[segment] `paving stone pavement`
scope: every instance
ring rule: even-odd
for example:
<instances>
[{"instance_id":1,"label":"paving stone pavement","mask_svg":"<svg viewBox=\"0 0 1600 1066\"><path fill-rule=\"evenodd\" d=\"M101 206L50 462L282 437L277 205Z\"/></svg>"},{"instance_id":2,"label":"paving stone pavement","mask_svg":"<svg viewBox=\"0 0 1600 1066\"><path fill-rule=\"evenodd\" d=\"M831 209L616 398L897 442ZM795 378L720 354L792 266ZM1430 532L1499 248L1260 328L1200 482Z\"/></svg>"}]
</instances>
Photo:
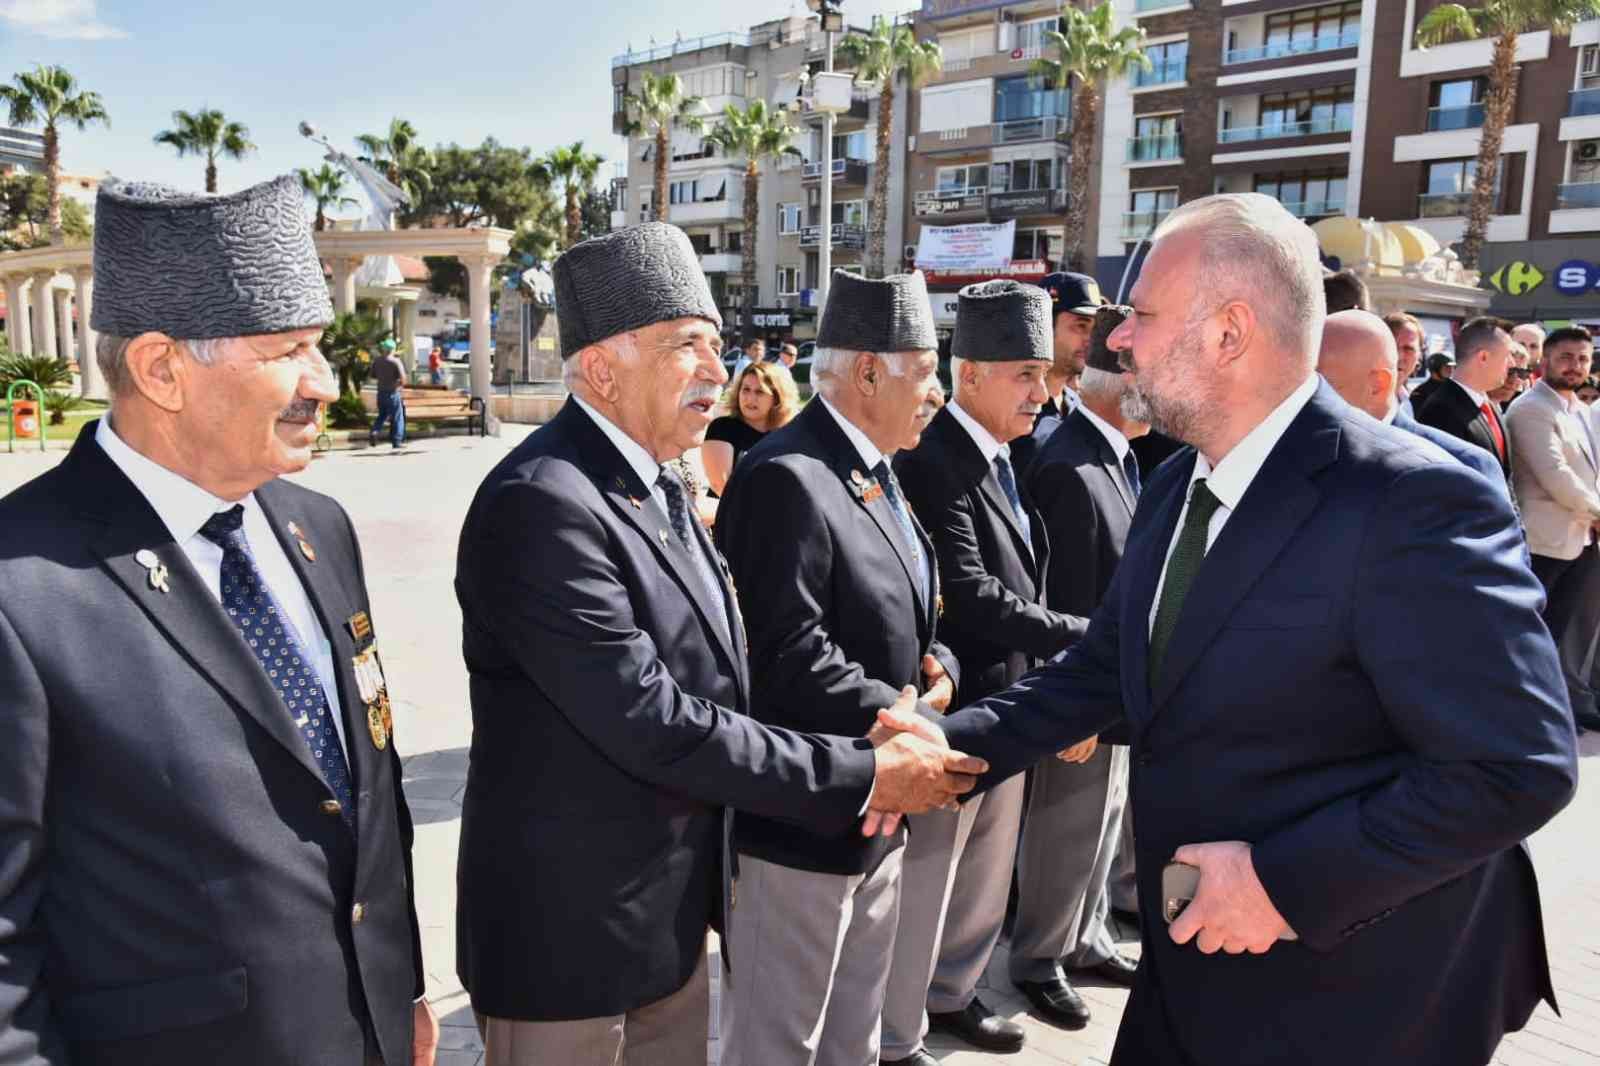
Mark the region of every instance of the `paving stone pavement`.
<instances>
[{"instance_id":1,"label":"paving stone pavement","mask_svg":"<svg viewBox=\"0 0 1600 1066\"><path fill-rule=\"evenodd\" d=\"M509 424L499 439L445 437L402 448L338 453L319 459L294 479L339 499L351 513L362 542L378 640L394 693L397 743L405 758L404 786L418 828L414 854L429 997L444 1024L438 1066L478 1066L483 1055L468 1001L455 975L454 942L455 858L471 728L466 674L460 658L460 618L452 587L457 538L471 495L484 474L528 431ZM1541 1006L1526 1030L1505 1040L1494 1062L1503 1066L1600 1066L1600 900L1600 861L1595 856L1600 827L1600 735L1582 737L1582 783L1576 801L1531 842L1541 883L1549 948L1562 1017ZM1009 1066L1105 1066L1127 992L1101 983L1082 987L1095 1017L1082 1032L1059 1031L1027 1015L1025 1001L1006 979L1003 943L982 993L988 1005L1025 1025L1029 1045L1018 1055L998 1057L974 1051L944 1037L930 1039L930 1051L946 1066L1005 1063ZM0 454L0 495L60 461L62 453ZM1127 951L1137 953L1131 930L1123 929ZM715 1042L710 1043L707 1063L716 1066Z\"/></svg>"}]
</instances>

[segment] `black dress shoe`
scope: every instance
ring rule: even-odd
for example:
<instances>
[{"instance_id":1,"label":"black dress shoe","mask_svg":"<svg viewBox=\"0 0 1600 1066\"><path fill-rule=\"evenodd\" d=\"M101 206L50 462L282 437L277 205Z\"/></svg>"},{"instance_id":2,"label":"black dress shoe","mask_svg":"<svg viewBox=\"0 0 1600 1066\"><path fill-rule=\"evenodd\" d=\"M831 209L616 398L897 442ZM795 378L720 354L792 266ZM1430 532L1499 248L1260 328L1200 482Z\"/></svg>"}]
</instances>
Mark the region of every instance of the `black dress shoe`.
<instances>
[{"instance_id":1,"label":"black dress shoe","mask_svg":"<svg viewBox=\"0 0 1600 1066\"><path fill-rule=\"evenodd\" d=\"M919 1049L906 1058L893 1060L880 1059L880 1066L939 1066L939 1061L923 1049Z\"/></svg>"},{"instance_id":2,"label":"black dress shoe","mask_svg":"<svg viewBox=\"0 0 1600 1066\"><path fill-rule=\"evenodd\" d=\"M1073 973L1096 977L1109 982L1129 988L1133 986L1138 963L1119 954L1115 954L1098 964L1089 967L1074 969Z\"/></svg>"},{"instance_id":3,"label":"black dress shoe","mask_svg":"<svg viewBox=\"0 0 1600 1066\"><path fill-rule=\"evenodd\" d=\"M980 1049L995 1052L1015 1052L1023 1047L1025 1036L1023 1028L1018 1024L997 1015L976 997L961 1011L940 1013L928 1012L930 1029L951 1034Z\"/></svg>"},{"instance_id":4,"label":"black dress shoe","mask_svg":"<svg viewBox=\"0 0 1600 1066\"><path fill-rule=\"evenodd\" d=\"M1064 978L1058 977L1042 982L1025 981L1017 983L1019 988L1033 1005L1035 1013L1043 1020L1062 1028L1076 1030L1086 1027L1090 1018L1089 1009L1084 1001Z\"/></svg>"}]
</instances>

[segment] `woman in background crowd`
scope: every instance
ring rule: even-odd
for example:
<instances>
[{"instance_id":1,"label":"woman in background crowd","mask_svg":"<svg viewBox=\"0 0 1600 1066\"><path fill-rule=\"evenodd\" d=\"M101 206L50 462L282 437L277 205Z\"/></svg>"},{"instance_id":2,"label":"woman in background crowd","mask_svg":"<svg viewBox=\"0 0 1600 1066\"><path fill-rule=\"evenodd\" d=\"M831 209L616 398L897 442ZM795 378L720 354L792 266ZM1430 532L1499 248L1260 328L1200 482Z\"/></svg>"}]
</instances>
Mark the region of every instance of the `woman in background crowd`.
<instances>
[{"instance_id":1,"label":"woman in background crowd","mask_svg":"<svg viewBox=\"0 0 1600 1066\"><path fill-rule=\"evenodd\" d=\"M703 462L712 492L720 494L739 459L766 434L787 424L798 412L800 405L797 386L787 368L776 362L760 362L747 365L735 381L729 404L732 413L716 419L711 423L701 450Z\"/></svg>"}]
</instances>

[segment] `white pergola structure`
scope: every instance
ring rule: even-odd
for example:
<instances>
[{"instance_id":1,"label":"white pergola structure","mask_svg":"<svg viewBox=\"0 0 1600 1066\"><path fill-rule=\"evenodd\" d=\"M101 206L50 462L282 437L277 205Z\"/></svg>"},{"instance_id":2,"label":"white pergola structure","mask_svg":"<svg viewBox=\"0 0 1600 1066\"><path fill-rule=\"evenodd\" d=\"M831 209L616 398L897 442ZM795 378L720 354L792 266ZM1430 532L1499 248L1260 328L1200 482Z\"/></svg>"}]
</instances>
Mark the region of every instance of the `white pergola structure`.
<instances>
[{"instance_id":1,"label":"white pergola structure","mask_svg":"<svg viewBox=\"0 0 1600 1066\"><path fill-rule=\"evenodd\" d=\"M93 291L92 249L87 245L69 245L0 253L0 282L4 283L7 311L7 337L12 351L24 354L50 353L59 358L75 357L79 363L83 396L104 399L106 391L94 357L95 335L91 327ZM442 256L458 258L467 269L470 328L470 394L490 404L490 310L492 269L508 255L513 231L500 228L377 230L373 231L326 231L313 235L318 254L333 269L332 297L336 312L354 311L357 298L355 275L366 256ZM408 348L414 330L415 303L401 299L396 331ZM73 303L79 328L74 345L71 328Z\"/></svg>"}]
</instances>

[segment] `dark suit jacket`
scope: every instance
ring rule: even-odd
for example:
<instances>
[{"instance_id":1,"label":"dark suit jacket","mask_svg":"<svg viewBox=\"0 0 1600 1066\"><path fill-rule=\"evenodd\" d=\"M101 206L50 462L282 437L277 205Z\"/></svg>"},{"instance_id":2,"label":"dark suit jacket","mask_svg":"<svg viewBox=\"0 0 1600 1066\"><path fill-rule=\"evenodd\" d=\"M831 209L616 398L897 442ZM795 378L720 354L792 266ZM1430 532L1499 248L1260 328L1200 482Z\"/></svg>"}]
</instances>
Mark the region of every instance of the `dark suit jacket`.
<instances>
[{"instance_id":1,"label":"dark suit jacket","mask_svg":"<svg viewBox=\"0 0 1600 1066\"><path fill-rule=\"evenodd\" d=\"M411 827L396 748L375 749L351 665L356 649L344 622L369 607L354 529L336 502L288 482L273 481L256 492L331 642L358 810L357 833L321 806L334 798L275 688L152 507L95 442L91 422L63 463L0 502L0 769L0 1062L116 1065L361 1063L369 1020L387 1062L409 1062L413 998L423 991L410 873ZM168 593L153 589L135 554L153 550L170 572ZM292 521L316 550L313 564L286 537Z\"/></svg>"},{"instance_id":2,"label":"dark suit jacket","mask_svg":"<svg viewBox=\"0 0 1600 1066\"><path fill-rule=\"evenodd\" d=\"M1059 609L1088 617L1100 604L1121 558L1136 504L1120 480L1120 461L1103 435L1080 409L1069 416L1043 449L1030 470L1027 487L1031 497L1038 506L1055 547L1055 561L1048 573L1049 602Z\"/></svg>"},{"instance_id":3,"label":"dark suit jacket","mask_svg":"<svg viewBox=\"0 0 1600 1066\"><path fill-rule=\"evenodd\" d=\"M939 632L962 666L962 702L968 702L1007 687L1038 661L1059 653L1087 629L1087 620L1057 613L1046 608L1044 593L1050 554L1049 537L1040 514L1024 501L1030 520L1031 549L1001 488L994 468L947 406L936 413L915 449L898 452L893 463L907 498L930 534L938 561L945 608Z\"/></svg>"},{"instance_id":4,"label":"dark suit jacket","mask_svg":"<svg viewBox=\"0 0 1600 1066\"><path fill-rule=\"evenodd\" d=\"M1413 416L1420 414L1433 394L1446 379L1441 379L1428 376L1411 391L1409 397Z\"/></svg>"},{"instance_id":5,"label":"dark suit jacket","mask_svg":"<svg viewBox=\"0 0 1600 1066\"><path fill-rule=\"evenodd\" d=\"M1146 683L1150 608L1193 469L1192 451L1162 466L1143 493L1121 566L1084 640L1013 688L944 720L951 746L990 760L986 783L1123 719L1130 726L1141 907L1146 930L1162 930L1160 873L1177 846L1230 839L1251 842L1256 874L1301 941L1277 944L1262 956L1208 956L1161 935L1149 936L1113 1063L1343 1064L1356 1061L1451 1066L1488 1061L1503 1032L1522 1026L1541 996L1552 999L1533 867L1520 842L1569 801L1576 783L1574 727L1554 646L1538 616L1543 594L1523 558L1509 506L1484 480L1417 439L1351 409L1324 383L1280 439L1211 548L1192 586L1155 691Z\"/></svg>"},{"instance_id":6,"label":"dark suit jacket","mask_svg":"<svg viewBox=\"0 0 1600 1066\"><path fill-rule=\"evenodd\" d=\"M484 479L463 525L457 571L474 726L458 865L458 972L478 1012L505 1019L556 1020L611 1016L657 1000L684 986L701 957L707 925L719 923L724 894L724 806L737 806L840 834L853 833L871 785L875 763L868 743L767 730L746 716L750 688L737 610L723 591L732 633L719 624L711 595L657 500L596 423L570 400L554 420L528 437ZM702 548L723 566L696 522Z\"/></svg>"},{"instance_id":7,"label":"dark suit jacket","mask_svg":"<svg viewBox=\"0 0 1600 1066\"><path fill-rule=\"evenodd\" d=\"M863 737L907 683L922 689L921 659L925 653L940 659L959 686L960 673L952 653L936 640L937 573L934 602L924 604L918 571L886 497L865 500L868 472L853 444L820 400L814 400L787 427L768 434L739 464L720 503L715 534L732 568L749 636L753 715L762 721L797 729ZM739 812L734 823L738 851L793 868L844 874L864 873L903 841L903 836L864 838L852 823L830 831L805 832L765 811ZM932 547L918 527L924 555L932 558Z\"/></svg>"},{"instance_id":8,"label":"dark suit jacket","mask_svg":"<svg viewBox=\"0 0 1600 1066\"><path fill-rule=\"evenodd\" d=\"M1505 442L1506 458L1501 461L1488 418L1460 385L1451 381L1437 389L1417 411L1417 422L1437 429L1486 451L1499 469L1504 482L1510 486L1510 460L1512 447L1509 430L1505 427L1503 414L1500 418L1501 432ZM1496 406L1491 399L1490 406Z\"/></svg>"},{"instance_id":9,"label":"dark suit jacket","mask_svg":"<svg viewBox=\"0 0 1600 1066\"><path fill-rule=\"evenodd\" d=\"M1442 430L1418 422L1402 407L1391 422L1395 427L1417 435L1439 447L1458 461L1481 474L1495 486L1504 489L1508 484L1493 453Z\"/></svg>"}]
</instances>

